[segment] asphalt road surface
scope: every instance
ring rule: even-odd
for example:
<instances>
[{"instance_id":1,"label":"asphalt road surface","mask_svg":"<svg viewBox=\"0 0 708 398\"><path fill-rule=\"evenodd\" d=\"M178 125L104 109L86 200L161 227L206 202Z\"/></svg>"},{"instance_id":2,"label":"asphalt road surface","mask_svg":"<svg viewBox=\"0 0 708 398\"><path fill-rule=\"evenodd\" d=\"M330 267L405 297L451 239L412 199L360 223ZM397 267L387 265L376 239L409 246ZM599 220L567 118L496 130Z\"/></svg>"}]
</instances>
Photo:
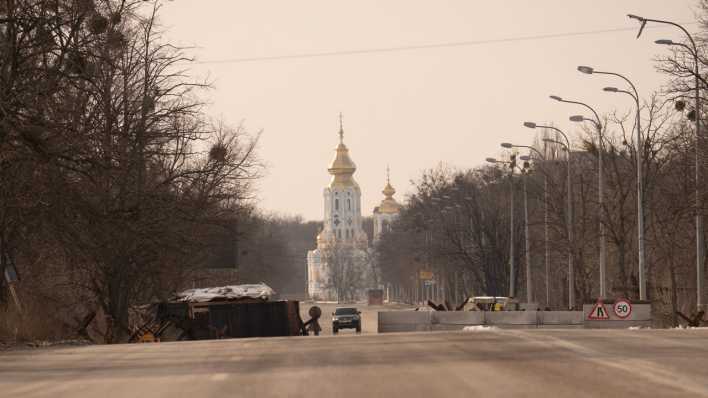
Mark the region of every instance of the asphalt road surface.
<instances>
[{"instance_id":1,"label":"asphalt road surface","mask_svg":"<svg viewBox=\"0 0 708 398\"><path fill-rule=\"evenodd\" d=\"M74 398L151 397L397 397L607 397L679 397L708 396L708 330L505 330L489 331L290 337L142 344L10 351L0 354L0 397L70 397Z\"/></svg>"}]
</instances>

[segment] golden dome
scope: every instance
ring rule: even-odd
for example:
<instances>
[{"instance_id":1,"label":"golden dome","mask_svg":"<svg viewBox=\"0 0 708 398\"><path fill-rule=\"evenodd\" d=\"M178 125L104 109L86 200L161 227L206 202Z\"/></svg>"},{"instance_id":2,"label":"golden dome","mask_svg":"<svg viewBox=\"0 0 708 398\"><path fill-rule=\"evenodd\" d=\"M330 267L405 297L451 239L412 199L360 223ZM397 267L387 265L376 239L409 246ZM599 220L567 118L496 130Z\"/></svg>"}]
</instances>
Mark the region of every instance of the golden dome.
<instances>
[{"instance_id":1,"label":"golden dome","mask_svg":"<svg viewBox=\"0 0 708 398\"><path fill-rule=\"evenodd\" d=\"M379 213L390 214L396 214L400 212L401 206L394 198L387 198L383 200L378 208Z\"/></svg>"},{"instance_id":2,"label":"golden dome","mask_svg":"<svg viewBox=\"0 0 708 398\"><path fill-rule=\"evenodd\" d=\"M356 170L356 166L349 156L349 152L347 147L341 141L336 149L336 153L334 158L331 163L328 169L329 173L333 175L344 174L353 174Z\"/></svg>"},{"instance_id":3,"label":"golden dome","mask_svg":"<svg viewBox=\"0 0 708 398\"><path fill-rule=\"evenodd\" d=\"M397 191L391 186L390 181L389 170L387 166L387 182L382 192L385 196L380 205L377 209L379 213L390 214L395 214L399 213L402 206L392 197Z\"/></svg>"},{"instance_id":4,"label":"golden dome","mask_svg":"<svg viewBox=\"0 0 708 398\"><path fill-rule=\"evenodd\" d=\"M396 191L390 184L388 181L382 192L385 196L387 198L389 198L393 196L396 192Z\"/></svg>"},{"instance_id":5,"label":"golden dome","mask_svg":"<svg viewBox=\"0 0 708 398\"><path fill-rule=\"evenodd\" d=\"M328 169L328 172L333 175L330 187L339 186L358 186L352 176L356 170L356 166L349 156L349 150L343 142L343 134L344 134L342 126L340 121L340 129L339 133L340 137L340 141L336 149L335 156Z\"/></svg>"}]
</instances>

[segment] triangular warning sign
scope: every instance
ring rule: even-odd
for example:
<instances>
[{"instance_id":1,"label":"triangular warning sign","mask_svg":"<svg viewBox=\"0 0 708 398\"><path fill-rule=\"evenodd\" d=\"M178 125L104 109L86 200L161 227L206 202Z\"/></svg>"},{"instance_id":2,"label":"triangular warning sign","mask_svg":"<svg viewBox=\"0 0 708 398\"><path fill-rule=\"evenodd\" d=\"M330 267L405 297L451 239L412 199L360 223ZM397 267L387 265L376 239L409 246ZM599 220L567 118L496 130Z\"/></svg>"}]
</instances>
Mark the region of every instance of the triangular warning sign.
<instances>
[{"instance_id":1,"label":"triangular warning sign","mask_svg":"<svg viewBox=\"0 0 708 398\"><path fill-rule=\"evenodd\" d=\"M588 319L593 320L605 320L609 319L609 314L602 300L598 300L588 315Z\"/></svg>"}]
</instances>

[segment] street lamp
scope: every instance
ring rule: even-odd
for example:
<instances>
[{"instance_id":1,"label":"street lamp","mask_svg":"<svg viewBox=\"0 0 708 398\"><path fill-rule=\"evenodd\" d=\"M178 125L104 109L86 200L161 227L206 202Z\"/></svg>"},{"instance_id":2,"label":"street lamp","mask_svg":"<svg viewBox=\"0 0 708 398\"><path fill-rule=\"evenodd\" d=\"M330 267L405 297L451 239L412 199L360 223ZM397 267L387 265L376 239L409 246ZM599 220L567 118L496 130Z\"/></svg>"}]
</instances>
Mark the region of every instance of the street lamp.
<instances>
[{"instance_id":1,"label":"street lamp","mask_svg":"<svg viewBox=\"0 0 708 398\"><path fill-rule=\"evenodd\" d=\"M655 44L664 45L678 45L685 46L687 49L688 47L682 44L673 42L672 40L668 39L658 39L660 40L655 40Z\"/></svg>"},{"instance_id":2,"label":"street lamp","mask_svg":"<svg viewBox=\"0 0 708 398\"><path fill-rule=\"evenodd\" d=\"M566 134L561 130L552 126L548 126L538 125L532 122L524 122L524 126L530 128L544 128L553 130L561 134L564 138L566 143L546 138L542 141L556 143L562 145L566 150L568 155L567 160L567 197L568 195L566 218L567 218L568 240L568 275L569 293L568 295L569 309L575 308L574 264L573 235L572 197L571 170L571 147L570 142Z\"/></svg>"},{"instance_id":3,"label":"street lamp","mask_svg":"<svg viewBox=\"0 0 708 398\"><path fill-rule=\"evenodd\" d=\"M604 146L602 128L602 124L598 114L591 106L585 103L577 101L566 100L552 94L550 98L560 102L580 105L586 108L592 112L595 118L593 119L587 118L581 115L575 115L570 117L570 121L577 122L583 122L588 121L593 123L597 131L598 137L598 189L599 223L599 237L600 241L599 250L600 292L600 297L605 298L606 294L606 241L605 226L603 222L604 206L604 185L603 158Z\"/></svg>"},{"instance_id":4,"label":"street lamp","mask_svg":"<svg viewBox=\"0 0 708 398\"><path fill-rule=\"evenodd\" d=\"M603 154L604 150L602 128L600 121L587 118L581 115L572 115L569 119L574 122L583 123L581 122L589 121L593 123L597 129L598 135L598 200L599 236L600 241L599 252L599 262L600 284L600 289L599 296L604 299L607 295L606 288L606 240L605 225L603 221L604 213L604 189Z\"/></svg>"},{"instance_id":5,"label":"street lamp","mask_svg":"<svg viewBox=\"0 0 708 398\"><path fill-rule=\"evenodd\" d=\"M656 40L655 43L662 45L677 45L686 48L694 58L695 98L695 116L694 120L695 124L696 143L695 166L695 183L696 187L695 212L696 242L697 292L697 307L699 312L704 305L703 301L705 248L702 208L702 199L699 187L701 178L699 155L700 147L698 142L701 138L700 131L700 92L699 63L697 47L694 39L690 33L680 24L669 21L644 18L636 15L628 14L629 19L634 19L640 22L641 26L637 36L639 38L647 22L672 25L682 30L691 44L691 48L684 44L665 39Z\"/></svg>"},{"instance_id":6,"label":"street lamp","mask_svg":"<svg viewBox=\"0 0 708 398\"><path fill-rule=\"evenodd\" d=\"M533 287L531 275L530 241L529 231L528 210L527 179L527 162L531 159L527 156L521 156L520 159L525 161L524 166L521 170L523 182L524 208L524 217L525 253L527 288L527 303L533 303ZM509 143L502 143L501 147L509 149L515 146Z\"/></svg>"},{"instance_id":7,"label":"street lamp","mask_svg":"<svg viewBox=\"0 0 708 398\"><path fill-rule=\"evenodd\" d=\"M568 151L567 145L564 143L560 141L553 139L549 138L545 138L541 141L548 143L551 143L556 144L562 146L563 150Z\"/></svg>"},{"instance_id":8,"label":"street lamp","mask_svg":"<svg viewBox=\"0 0 708 398\"><path fill-rule=\"evenodd\" d=\"M514 257L515 253L514 236L514 195L513 174L516 163L515 156L512 154L510 161L503 161L492 158L486 158L487 162L495 164L499 163L504 164L508 164L510 168L509 180L510 182L510 197L511 201L510 208L510 254L509 258L510 274L510 280L509 297L511 298L515 297L515 261Z\"/></svg>"},{"instance_id":9,"label":"street lamp","mask_svg":"<svg viewBox=\"0 0 708 398\"><path fill-rule=\"evenodd\" d=\"M638 258L639 288L640 300L646 300L645 253L644 220L644 192L643 188L644 184L643 177L643 146L641 134L641 121L639 96L635 86L628 78L618 73L611 72L597 71L588 66L577 66L578 71L587 74L601 74L619 77L625 81L631 87L632 91L622 90L615 87L604 87L603 91L615 93L623 93L627 94L633 98L636 104L637 156L637 192L638 244Z\"/></svg>"},{"instance_id":10,"label":"street lamp","mask_svg":"<svg viewBox=\"0 0 708 398\"><path fill-rule=\"evenodd\" d=\"M544 171L544 249L545 271L546 301L546 307L550 307L550 257L549 236L548 187L548 175ZM525 145L517 145L509 143L502 143L501 146L508 149L513 148L526 148L537 153L542 160L546 160L544 155L539 150L534 147ZM532 295L528 293L528 292L532 292L532 288L530 274L530 268L527 268L527 302L532 302ZM527 161L531 158L524 156L520 158L525 161ZM524 191L526 192L526 180L524 181ZM527 257L527 264L530 264L530 260ZM526 223L528 227L528 218L527 216ZM531 250L527 247L527 253ZM526 202L526 193L525 194L525 204Z\"/></svg>"},{"instance_id":11,"label":"street lamp","mask_svg":"<svg viewBox=\"0 0 708 398\"><path fill-rule=\"evenodd\" d=\"M524 166L522 170L524 205L524 217L525 253L527 288L527 303L529 304L533 302L533 287L531 269L531 255L530 246L529 223L528 203L527 184L527 176L530 171L528 167L530 158L529 156L521 156L520 159L524 161Z\"/></svg>"}]
</instances>

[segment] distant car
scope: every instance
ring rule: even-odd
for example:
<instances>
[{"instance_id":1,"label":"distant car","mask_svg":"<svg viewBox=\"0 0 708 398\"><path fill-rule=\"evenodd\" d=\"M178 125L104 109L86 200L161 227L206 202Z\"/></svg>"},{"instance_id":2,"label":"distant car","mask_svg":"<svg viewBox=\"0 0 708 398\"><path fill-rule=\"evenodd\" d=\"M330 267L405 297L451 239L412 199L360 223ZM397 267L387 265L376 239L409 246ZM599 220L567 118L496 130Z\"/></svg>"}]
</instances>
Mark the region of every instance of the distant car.
<instances>
[{"instance_id":1,"label":"distant car","mask_svg":"<svg viewBox=\"0 0 708 398\"><path fill-rule=\"evenodd\" d=\"M333 334L337 334L340 329L347 329L345 328L356 329L357 334L361 332L361 312L356 309L358 308L350 307L339 307L334 311L332 321L332 326Z\"/></svg>"}]
</instances>

